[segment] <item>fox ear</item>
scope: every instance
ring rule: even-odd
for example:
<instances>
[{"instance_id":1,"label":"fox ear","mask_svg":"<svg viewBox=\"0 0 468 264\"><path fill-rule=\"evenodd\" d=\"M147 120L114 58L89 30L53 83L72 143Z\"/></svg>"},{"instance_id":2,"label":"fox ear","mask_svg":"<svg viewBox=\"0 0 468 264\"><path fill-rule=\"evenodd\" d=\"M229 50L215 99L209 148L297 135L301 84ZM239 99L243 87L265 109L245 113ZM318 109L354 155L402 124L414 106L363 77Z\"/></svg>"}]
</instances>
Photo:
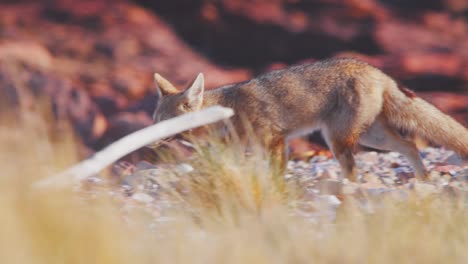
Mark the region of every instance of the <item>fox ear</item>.
<instances>
[{"instance_id":1,"label":"fox ear","mask_svg":"<svg viewBox=\"0 0 468 264\"><path fill-rule=\"evenodd\" d=\"M190 103L191 104L198 107L202 104L203 100L204 86L204 75L200 72L195 79L192 83L192 84L185 92L188 99Z\"/></svg>"},{"instance_id":2,"label":"fox ear","mask_svg":"<svg viewBox=\"0 0 468 264\"><path fill-rule=\"evenodd\" d=\"M158 95L162 96L163 95L169 95L176 94L180 93L167 79L163 78L160 74L156 73L154 75L154 80L156 88Z\"/></svg>"}]
</instances>

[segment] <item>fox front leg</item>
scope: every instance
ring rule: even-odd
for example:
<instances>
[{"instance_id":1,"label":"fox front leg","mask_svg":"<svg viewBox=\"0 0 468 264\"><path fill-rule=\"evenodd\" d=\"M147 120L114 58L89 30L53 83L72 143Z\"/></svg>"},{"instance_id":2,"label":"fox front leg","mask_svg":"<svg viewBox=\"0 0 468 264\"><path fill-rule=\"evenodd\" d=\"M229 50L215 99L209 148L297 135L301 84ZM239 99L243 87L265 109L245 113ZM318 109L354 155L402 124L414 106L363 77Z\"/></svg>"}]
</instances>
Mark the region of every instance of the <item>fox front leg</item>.
<instances>
[{"instance_id":1,"label":"fox front leg","mask_svg":"<svg viewBox=\"0 0 468 264\"><path fill-rule=\"evenodd\" d=\"M271 141L269 145L270 155L273 171L279 175L284 175L284 174L286 170L288 159L288 154L286 141L284 137L280 137Z\"/></svg>"}]
</instances>

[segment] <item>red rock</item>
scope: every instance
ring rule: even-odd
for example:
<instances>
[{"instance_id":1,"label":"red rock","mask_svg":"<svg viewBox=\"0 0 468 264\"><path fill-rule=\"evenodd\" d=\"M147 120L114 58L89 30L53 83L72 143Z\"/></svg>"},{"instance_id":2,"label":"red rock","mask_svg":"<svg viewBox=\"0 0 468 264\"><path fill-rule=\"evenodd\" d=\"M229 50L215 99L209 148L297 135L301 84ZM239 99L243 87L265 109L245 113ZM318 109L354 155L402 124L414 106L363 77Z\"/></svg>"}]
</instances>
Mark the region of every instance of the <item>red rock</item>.
<instances>
[{"instance_id":1,"label":"red rock","mask_svg":"<svg viewBox=\"0 0 468 264\"><path fill-rule=\"evenodd\" d=\"M378 23L375 33L376 40L385 51L393 53L400 53L412 51L425 52L432 50L453 50L454 46L453 39L447 34L441 34L440 32L428 29L419 25L415 24L404 23L399 21L394 20L379 24Z\"/></svg>"},{"instance_id":2,"label":"red rock","mask_svg":"<svg viewBox=\"0 0 468 264\"><path fill-rule=\"evenodd\" d=\"M463 62L462 58L461 58L455 54L429 53L408 53L401 57L400 65L401 67L401 71L403 71L407 74L432 74L443 75L449 77L455 77L461 75L461 73Z\"/></svg>"},{"instance_id":3,"label":"red rock","mask_svg":"<svg viewBox=\"0 0 468 264\"><path fill-rule=\"evenodd\" d=\"M81 0L77 1L73 0L53 0L51 5L46 6L52 10L49 11L61 12L76 19L81 19L98 16L104 12L108 7L108 6L113 4L112 1L106 0L95 1L93 0Z\"/></svg>"},{"instance_id":4,"label":"red rock","mask_svg":"<svg viewBox=\"0 0 468 264\"><path fill-rule=\"evenodd\" d=\"M143 112L132 113L124 112L115 115L109 118L108 123L109 121L109 128L106 133L104 141L108 142L113 140L118 139L128 134L152 124L152 119L148 115Z\"/></svg>"},{"instance_id":5,"label":"red rock","mask_svg":"<svg viewBox=\"0 0 468 264\"><path fill-rule=\"evenodd\" d=\"M152 83L152 78L151 74L146 74L127 67L119 67L113 72L112 81L113 88L126 95L132 99L138 99L144 96L147 92L149 87Z\"/></svg>"},{"instance_id":6,"label":"red rock","mask_svg":"<svg viewBox=\"0 0 468 264\"><path fill-rule=\"evenodd\" d=\"M0 61L7 63L24 63L30 65L34 67L38 67L42 69L47 69L51 68L52 64L52 57L48 50L43 46L38 43L30 41L31 42L19 41L8 41L6 42L0 43Z\"/></svg>"},{"instance_id":7,"label":"red rock","mask_svg":"<svg viewBox=\"0 0 468 264\"><path fill-rule=\"evenodd\" d=\"M135 124L143 124L136 113L126 118L127 126L115 119L121 112L145 110L147 119L152 109L152 74L158 71L182 89L200 72L205 73L207 88L245 80L257 73L305 61L310 61L333 56L354 56L382 69L412 89L423 90L435 75L439 81L430 89L457 91L457 94L431 93L425 98L443 110L467 122L468 118L465 94L459 91L468 87L467 21L461 16L466 8L466 1L456 0L407 1L305 0L258 0L188 1L184 0L162 1L56 0L39 2L23 0L0 3L0 25L2 33L0 48L0 63L12 55L21 65L22 77L29 88L30 95L21 95L10 73L0 67L0 88L14 100L33 105L35 96L51 97L56 117L71 119L78 133L88 145L96 148L114 140ZM298 154L310 153L315 149L302 142L303 148ZM116 127L118 131L113 135L110 130Z\"/></svg>"},{"instance_id":8,"label":"red rock","mask_svg":"<svg viewBox=\"0 0 468 264\"><path fill-rule=\"evenodd\" d=\"M331 195L339 195L342 193L343 185L342 181L338 180L325 179L320 181L317 184L316 189L318 189L322 195L326 194Z\"/></svg>"},{"instance_id":9,"label":"red rock","mask_svg":"<svg viewBox=\"0 0 468 264\"><path fill-rule=\"evenodd\" d=\"M432 170L444 173L447 173L452 174L462 169L460 166L450 165L441 165L439 166L435 166Z\"/></svg>"}]
</instances>

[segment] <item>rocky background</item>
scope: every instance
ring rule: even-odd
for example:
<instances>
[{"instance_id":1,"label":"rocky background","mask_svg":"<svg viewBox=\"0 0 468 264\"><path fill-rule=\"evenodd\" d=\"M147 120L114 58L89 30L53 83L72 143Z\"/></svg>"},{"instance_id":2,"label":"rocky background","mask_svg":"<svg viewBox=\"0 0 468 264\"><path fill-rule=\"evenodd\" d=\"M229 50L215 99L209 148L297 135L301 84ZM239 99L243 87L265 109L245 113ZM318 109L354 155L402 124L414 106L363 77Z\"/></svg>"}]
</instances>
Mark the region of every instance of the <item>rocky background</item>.
<instances>
[{"instance_id":1,"label":"rocky background","mask_svg":"<svg viewBox=\"0 0 468 264\"><path fill-rule=\"evenodd\" d=\"M150 124L154 101L152 79L153 72L158 72L182 88L199 72L205 72L207 88L213 88L219 85L245 80L259 73L293 64L336 56L353 56L364 60L380 68L464 124L468 123L468 2L463 0L193 0L150 1L146 0L80 0L8 1L2 0L0 6L0 109L35 109L44 101L52 102L54 118L68 118L84 144L90 151L99 149L125 134ZM309 143L297 141L292 146L296 153L311 151Z\"/></svg>"}]
</instances>

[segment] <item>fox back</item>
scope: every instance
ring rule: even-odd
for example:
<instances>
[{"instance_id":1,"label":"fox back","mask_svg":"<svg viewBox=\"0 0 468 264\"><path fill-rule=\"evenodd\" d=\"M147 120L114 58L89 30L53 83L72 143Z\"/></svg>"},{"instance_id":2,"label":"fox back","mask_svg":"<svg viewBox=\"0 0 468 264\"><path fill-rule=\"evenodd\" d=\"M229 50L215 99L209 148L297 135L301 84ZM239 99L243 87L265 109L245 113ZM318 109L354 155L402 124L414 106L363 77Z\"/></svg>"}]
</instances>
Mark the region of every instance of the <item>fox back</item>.
<instances>
[{"instance_id":1,"label":"fox back","mask_svg":"<svg viewBox=\"0 0 468 264\"><path fill-rule=\"evenodd\" d=\"M204 92L203 81L203 75L199 74L186 91L181 92L158 74L155 78L159 93L154 117L156 121L167 119L189 111L193 111L208 106L218 104L233 108L236 114L233 123L241 130L241 119L247 120L255 131L263 137L277 133L283 135L301 134L320 127L323 120L333 114L337 107L341 107L350 112L354 112L355 105L364 100L373 100L377 105L381 105L383 86L392 80L378 70L363 62L350 59L335 59L317 63L295 66L270 72L246 82L226 86ZM357 84L363 82L370 84L358 88ZM360 114L365 115L366 110Z\"/></svg>"}]
</instances>

